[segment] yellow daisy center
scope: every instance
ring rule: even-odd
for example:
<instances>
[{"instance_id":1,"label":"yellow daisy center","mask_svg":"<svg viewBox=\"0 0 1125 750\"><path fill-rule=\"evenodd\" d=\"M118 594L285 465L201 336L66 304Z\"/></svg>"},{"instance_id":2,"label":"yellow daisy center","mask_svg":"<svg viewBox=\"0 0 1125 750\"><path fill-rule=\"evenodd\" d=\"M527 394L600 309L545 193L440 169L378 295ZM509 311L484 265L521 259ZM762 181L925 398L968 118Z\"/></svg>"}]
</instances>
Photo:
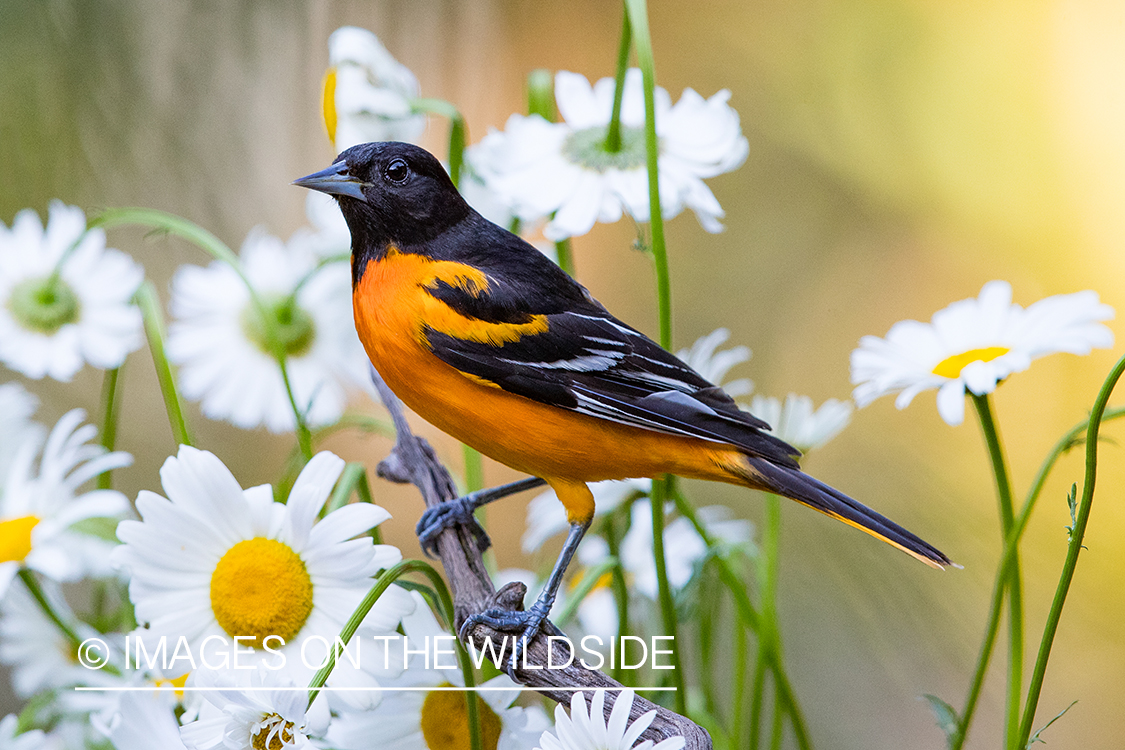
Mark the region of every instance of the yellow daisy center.
<instances>
[{"instance_id":1,"label":"yellow daisy center","mask_svg":"<svg viewBox=\"0 0 1125 750\"><path fill-rule=\"evenodd\" d=\"M294 739L293 722L286 722L277 713L263 718L264 725L251 739L251 747L255 750L279 750L292 745Z\"/></svg>"},{"instance_id":2,"label":"yellow daisy center","mask_svg":"<svg viewBox=\"0 0 1125 750\"><path fill-rule=\"evenodd\" d=\"M337 127L337 113L335 103L335 98L337 75L335 67L330 67L326 72L323 83L323 111L324 121L330 141L334 147Z\"/></svg>"},{"instance_id":3,"label":"yellow daisy center","mask_svg":"<svg viewBox=\"0 0 1125 750\"><path fill-rule=\"evenodd\" d=\"M220 626L231 636L253 636L253 646L260 647L265 636L276 635L288 642L300 632L313 608L313 586L303 561L290 547L276 540L259 537L240 542L229 549L217 565L211 579L210 593L212 609Z\"/></svg>"},{"instance_id":4,"label":"yellow daisy center","mask_svg":"<svg viewBox=\"0 0 1125 750\"><path fill-rule=\"evenodd\" d=\"M936 365L933 369L933 374L943 377L953 379L958 378L965 367L976 361L988 362L1008 353L1011 349L1004 347L988 347L984 348L972 349L965 352L948 357Z\"/></svg>"},{"instance_id":5,"label":"yellow daisy center","mask_svg":"<svg viewBox=\"0 0 1125 750\"><path fill-rule=\"evenodd\" d=\"M421 712L421 728L427 747L431 750L467 750L471 749L466 697L471 697L477 704L484 750L496 750L501 732L501 719L476 693L438 690L427 693ZM451 687L450 683L443 683L440 687Z\"/></svg>"},{"instance_id":6,"label":"yellow daisy center","mask_svg":"<svg viewBox=\"0 0 1125 750\"><path fill-rule=\"evenodd\" d=\"M171 679L158 678L154 681L155 687L172 687L177 689L172 691L182 702L184 695L184 687L191 672L188 672L179 677Z\"/></svg>"},{"instance_id":7,"label":"yellow daisy center","mask_svg":"<svg viewBox=\"0 0 1125 750\"><path fill-rule=\"evenodd\" d=\"M22 562L32 550L32 532L41 520L32 514L3 521L0 521L0 563L7 562Z\"/></svg>"}]
</instances>

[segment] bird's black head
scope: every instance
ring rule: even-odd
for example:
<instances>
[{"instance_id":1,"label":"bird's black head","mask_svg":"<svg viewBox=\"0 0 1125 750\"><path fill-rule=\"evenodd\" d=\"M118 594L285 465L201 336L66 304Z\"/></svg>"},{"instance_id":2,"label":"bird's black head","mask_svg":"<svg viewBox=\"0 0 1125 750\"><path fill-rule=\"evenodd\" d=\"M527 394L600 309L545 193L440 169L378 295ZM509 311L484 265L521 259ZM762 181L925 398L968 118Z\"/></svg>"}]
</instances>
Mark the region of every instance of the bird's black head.
<instances>
[{"instance_id":1,"label":"bird's black head","mask_svg":"<svg viewBox=\"0 0 1125 750\"><path fill-rule=\"evenodd\" d=\"M391 244L409 252L409 247L423 245L464 219L471 210L458 192L442 165L427 151L411 144L396 142L374 142L355 146L342 152L329 168L297 180L293 184L334 195L352 232L353 261L380 257Z\"/></svg>"}]
</instances>

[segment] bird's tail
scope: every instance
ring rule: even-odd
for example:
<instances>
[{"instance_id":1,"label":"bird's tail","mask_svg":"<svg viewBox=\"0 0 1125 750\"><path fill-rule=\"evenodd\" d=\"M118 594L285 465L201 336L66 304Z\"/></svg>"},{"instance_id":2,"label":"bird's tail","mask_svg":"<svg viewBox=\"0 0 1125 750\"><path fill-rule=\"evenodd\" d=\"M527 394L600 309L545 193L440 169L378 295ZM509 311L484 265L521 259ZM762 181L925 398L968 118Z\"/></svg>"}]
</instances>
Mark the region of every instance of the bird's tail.
<instances>
[{"instance_id":1,"label":"bird's tail","mask_svg":"<svg viewBox=\"0 0 1125 750\"><path fill-rule=\"evenodd\" d=\"M735 471L751 486L793 499L816 510L862 530L900 549L930 566L940 569L950 565L958 567L943 553L925 541L868 507L797 469L781 466L760 458L744 456L744 460Z\"/></svg>"}]
</instances>

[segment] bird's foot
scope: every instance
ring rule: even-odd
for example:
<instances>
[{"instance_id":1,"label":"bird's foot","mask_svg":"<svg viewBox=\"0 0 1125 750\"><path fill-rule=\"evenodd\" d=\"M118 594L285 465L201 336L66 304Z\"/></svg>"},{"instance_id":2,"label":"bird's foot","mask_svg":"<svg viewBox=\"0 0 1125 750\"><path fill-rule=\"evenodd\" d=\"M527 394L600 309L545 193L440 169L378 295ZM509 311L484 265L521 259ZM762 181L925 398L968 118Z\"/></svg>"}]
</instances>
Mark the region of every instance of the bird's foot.
<instances>
[{"instance_id":1,"label":"bird's foot","mask_svg":"<svg viewBox=\"0 0 1125 750\"><path fill-rule=\"evenodd\" d=\"M482 625L501 632L516 634L505 670L510 678L518 683L515 671L529 642L546 626L550 629L554 629L547 617L551 607L550 602L539 599L527 611L516 611L508 609L494 608L470 615L463 623L460 632L461 641L466 643L466 636L476 625ZM502 644L499 652L502 659L505 650ZM495 655L495 650L489 649Z\"/></svg>"},{"instance_id":2,"label":"bird's foot","mask_svg":"<svg viewBox=\"0 0 1125 750\"><path fill-rule=\"evenodd\" d=\"M429 557L437 556L437 537L445 529L457 526L467 527L477 542L478 549L483 552L492 544L487 534L475 519L474 511L477 506L474 493L427 508L416 525L416 534L423 550Z\"/></svg>"}]
</instances>

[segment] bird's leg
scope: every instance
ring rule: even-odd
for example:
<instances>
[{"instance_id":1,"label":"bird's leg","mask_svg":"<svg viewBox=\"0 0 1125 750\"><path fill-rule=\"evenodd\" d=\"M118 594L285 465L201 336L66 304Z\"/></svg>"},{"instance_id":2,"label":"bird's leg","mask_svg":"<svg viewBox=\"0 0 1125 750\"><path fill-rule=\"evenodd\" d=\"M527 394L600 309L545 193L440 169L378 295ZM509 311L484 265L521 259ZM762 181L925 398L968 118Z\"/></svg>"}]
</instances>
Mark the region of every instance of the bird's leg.
<instances>
[{"instance_id":1,"label":"bird's leg","mask_svg":"<svg viewBox=\"0 0 1125 750\"><path fill-rule=\"evenodd\" d=\"M522 491L539 487L546 483L535 476L493 488L481 490L428 508L422 515L416 526L416 532L423 550L428 555L432 557L437 555L436 540L441 531L454 525L465 525L471 530L477 542L479 550L483 552L490 544L489 537L476 521L473 514L477 508L494 501Z\"/></svg>"},{"instance_id":2,"label":"bird's leg","mask_svg":"<svg viewBox=\"0 0 1125 750\"><path fill-rule=\"evenodd\" d=\"M540 630L552 607L566 570L590 524L590 520L572 523L565 543L546 583L539 596L528 610L520 612L503 609L492 609L471 615L464 622L461 629L461 640L465 641L465 635L473 625L482 624L501 631L517 631L522 633L513 646L510 660L506 672L516 681L515 672L521 654L526 648L527 644Z\"/></svg>"}]
</instances>

